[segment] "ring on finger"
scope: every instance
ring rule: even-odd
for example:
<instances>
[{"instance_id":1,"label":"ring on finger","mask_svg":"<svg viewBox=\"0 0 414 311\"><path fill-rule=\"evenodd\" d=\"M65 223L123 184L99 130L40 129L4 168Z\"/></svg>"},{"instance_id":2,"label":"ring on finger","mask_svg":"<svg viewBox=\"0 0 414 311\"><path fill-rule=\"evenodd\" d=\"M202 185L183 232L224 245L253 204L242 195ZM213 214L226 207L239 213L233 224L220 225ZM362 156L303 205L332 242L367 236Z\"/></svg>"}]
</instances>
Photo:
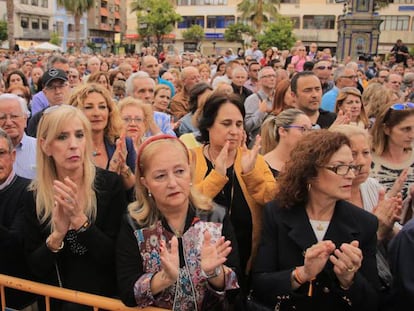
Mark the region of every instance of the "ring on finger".
<instances>
[{"instance_id":1,"label":"ring on finger","mask_svg":"<svg viewBox=\"0 0 414 311\"><path fill-rule=\"evenodd\" d=\"M70 198L66 198L63 200L69 204L73 204L73 200Z\"/></svg>"},{"instance_id":2,"label":"ring on finger","mask_svg":"<svg viewBox=\"0 0 414 311\"><path fill-rule=\"evenodd\" d=\"M347 267L347 271L349 272L353 272L357 269L356 268L353 264L351 267Z\"/></svg>"}]
</instances>

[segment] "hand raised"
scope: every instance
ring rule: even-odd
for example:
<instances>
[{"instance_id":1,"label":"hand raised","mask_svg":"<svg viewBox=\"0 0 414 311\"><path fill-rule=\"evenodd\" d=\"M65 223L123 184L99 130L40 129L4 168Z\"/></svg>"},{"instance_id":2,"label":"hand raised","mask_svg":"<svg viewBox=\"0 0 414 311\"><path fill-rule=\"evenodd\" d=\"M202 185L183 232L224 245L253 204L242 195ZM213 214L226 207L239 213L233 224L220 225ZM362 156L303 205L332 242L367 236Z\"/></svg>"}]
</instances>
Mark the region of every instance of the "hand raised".
<instances>
[{"instance_id":1,"label":"hand raised","mask_svg":"<svg viewBox=\"0 0 414 311\"><path fill-rule=\"evenodd\" d=\"M227 141L226 141L223 147L218 155L214 161L212 160L214 159L210 159L213 163L215 170L221 174L221 175L226 176L227 170L227 165L229 154L228 156L229 151L228 150L229 146L229 142ZM210 144L208 148L210 148L211 145Z\"/></svg>"},{"instance_id":2,"label":"hand raised","mask_svg":"<svg viewBox=\"0 0 414 311\"><path fill-rule=\"evenodd\" d=\"M324 240L317 243L308 248L305 253L305 257L303 270L304 276L303 274L302 279L308 281L316 277L323 269L325 265L328 260L330 255L335 249L335 245L332 241L328 240Z\"/></svg>"},{"instance_id":3,"label":"hand raised","mask_svg":"<svg viewBox=\"0 0 414 311\"><path fill-rule=\"evenodd\" d=\"M335 250L333 255L330 256L330 260L334 266L333 270L342 286L343 285L347 287L351 284L356 272L358 271L361 266L363 257L362 252L359 247L359 242L355 240L350 243L343 243L340 248Z\"/></svg>"},{"instance_id":4,"label":"hand raised","mask_svg":"<svg viewBox=\"0 0 414 311\"><path fill-rule=\"evenodd\" d=\"M255 143L252 149L250 151L244 143L242 150L241 164L242 168L242 174L246 174L253 170L255 166L258 154L261 147L261 139L260 135L257 135L256 138Z\"/></svg>"},{"instance_id":5,"label":"hand raised","mask_svg":"<svg viewBox=\"0 0 414 311\"><path fill-rule=\"evenodd\" d=\"M160 241L160 252L161 268L164 273L165 277L173 283L178 279L179 273L179 260L178 241L177 237L173 236L170 242L170 249L168 249L165 241L163 240Z\"/></svg>"},{"instance_id":6,"label":"hand raised","mask_svg":"<svg viewBox=\"0 0 414 311\"><path fill-rule=\"evenodd\" d=\"M201 251L201 267L203 271L208 272L214 271L218 267L219 267L226 262L228 256L231 251L230 241L225 241L224 237L220 237L216 242L217 243L212 243L211 238L211 234L206 230L204 233L204 239Z\"/></svg>"}]
</instances>

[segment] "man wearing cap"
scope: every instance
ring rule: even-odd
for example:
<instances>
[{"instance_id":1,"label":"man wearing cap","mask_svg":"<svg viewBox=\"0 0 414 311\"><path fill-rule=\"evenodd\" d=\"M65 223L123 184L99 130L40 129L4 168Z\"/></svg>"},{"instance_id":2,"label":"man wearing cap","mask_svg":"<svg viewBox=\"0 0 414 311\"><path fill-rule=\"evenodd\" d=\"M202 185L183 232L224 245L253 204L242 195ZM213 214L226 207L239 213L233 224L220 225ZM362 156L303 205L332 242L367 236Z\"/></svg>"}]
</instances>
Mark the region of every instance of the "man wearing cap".
<instances>
[{"instance_id":1,"label":"man wearing cap","mask_svg":"<svg viewBox=\"0 0 414 311\"><path fill-rule=\"evenodd\" d=\"M43 91L39 92L33 96L31 103L31 111L32 115L34 115L45 108L48 107L48 101ZM51 57L48 63L48 69L54 68L55 69L59 69L63 71L67 74L69 73L69 64L67 59L62 56L54 56L52 57ZM44 87L44 85L41 86Z\"/></svg>"},{"instance_id":2,"label":"man wearing cap","mask_svg":"<svg viewBox=\"0 0 414 311\"><path fill-rule=\"evenodd\" d=\"M40 119L42 115L44 110L51 106L65 104L68 102L70 94L70 89L67 75L64 71L59 69L52 68L46 71L42 77L43 91L46 98L48 102L48 106L41 111L34 115L30 120L28 125L27 132L30 136L36 137L37 126Z\"/></svg>"}]
</instances>

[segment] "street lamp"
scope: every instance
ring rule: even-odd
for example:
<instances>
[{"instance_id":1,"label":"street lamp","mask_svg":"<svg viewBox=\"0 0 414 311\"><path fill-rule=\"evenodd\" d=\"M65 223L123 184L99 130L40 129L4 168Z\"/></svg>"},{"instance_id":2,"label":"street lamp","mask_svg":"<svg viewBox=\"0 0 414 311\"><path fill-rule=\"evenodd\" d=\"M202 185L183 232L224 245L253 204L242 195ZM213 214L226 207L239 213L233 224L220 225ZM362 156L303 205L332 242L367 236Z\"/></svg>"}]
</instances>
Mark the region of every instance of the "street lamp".
<instances>
[{"instance_id":1,"label":"street lamp","mask_svg":"<svg viewBox=\"0 0 414 311\"><path fill-rule=\"evenodd\" d=\"M213 45L213 49L215 55L216 53L216 41L213 41L212 43Z\"/></svg>"}]
</instances>

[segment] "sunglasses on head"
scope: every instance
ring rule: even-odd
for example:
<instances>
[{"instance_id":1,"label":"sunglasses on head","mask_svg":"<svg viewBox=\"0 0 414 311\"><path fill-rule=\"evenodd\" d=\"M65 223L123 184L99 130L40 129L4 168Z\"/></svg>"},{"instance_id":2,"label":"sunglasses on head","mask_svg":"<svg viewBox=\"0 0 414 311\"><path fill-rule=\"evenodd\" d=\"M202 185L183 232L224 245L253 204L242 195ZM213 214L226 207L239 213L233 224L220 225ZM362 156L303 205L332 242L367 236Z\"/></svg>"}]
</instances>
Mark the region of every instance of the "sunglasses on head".
<instances>
[{"instance_id":1,"label":"sunglasses on head","mask_svg":"<svg viewBox=\"0 0 414 311\"><path fill-rule=\"evenodd\" d=\"M405 110L412 109L414 108L414 103L410 102L406 102L408 103L398 103L394 104L390 107L389 108L385 116L384 115L384 119L383 123L387 123L386 122L389 118L392 110L397 111L401 111Z\"/></svg>"},{"instance_id":2,"label":"sunglasses on head","mask_svg":"<svg viewBox=\"0 0 414 311\"><path fill-rule=\"evenodd\" d=\"M319 67L315 67L315 69L323 70L328 69L328 70L332 70L332 66L317 66Z\"/></svg>"}]
</instances>

